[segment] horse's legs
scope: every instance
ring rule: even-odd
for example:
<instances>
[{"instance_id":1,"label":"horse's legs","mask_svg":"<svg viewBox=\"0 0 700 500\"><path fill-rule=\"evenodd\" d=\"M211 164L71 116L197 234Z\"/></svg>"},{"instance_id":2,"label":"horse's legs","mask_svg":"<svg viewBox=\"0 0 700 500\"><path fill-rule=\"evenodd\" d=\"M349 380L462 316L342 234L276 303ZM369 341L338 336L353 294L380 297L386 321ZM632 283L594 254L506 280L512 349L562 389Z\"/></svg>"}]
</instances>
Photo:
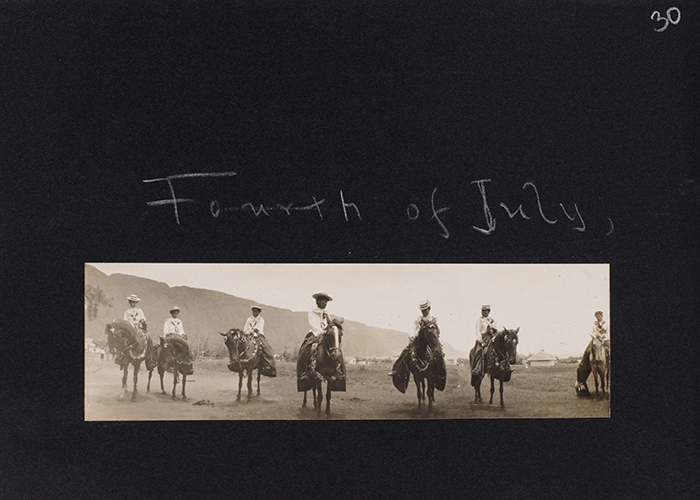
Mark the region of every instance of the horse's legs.
<instances>
[{"instance_id":1,"label":"horse's legs","mask_svg":"<svg viewBox=\"0 0 700 500\"><path fill-rule=\"evenodd\" d=\"M319 380L317 382L316 393L318 397L317 407L319 412L320 412L322 403L324 398L323 397L322 386L322 382L323 381Z\"/></svg>"},{"instance_id":2,"label":"horse's legs","mask_svg":"<svg viewBox=\"0 0 700 500\"><path fill-rule=\"evenodd\" d=\"M177 366L174 365L173 368L173 375L174 373L173 382L172 398L174 401L178 399L176 395L176 386L178 382L178 375Z\"/></svg>"},{"instance_id":3,"label":"horse's legs","mask_svg":"<svg viewBox=\"0 0 700 500\"><path fill-rule=\"evenodd\" d=\"M321 413L323 397L322 390L322 381L315 381L313 390L315 402L314 407L319 415Z\"/></svg>"},{"instance_id":4,"label":"horse's legs","mask_svg":"<svg viewBox=\"0 0 700 500\"><path fill-rule=\"evenodd\" d=\"M140 362L139 362L134 365L133 387L133 391L131 401L134 402L137 400L137 396L138 390L137 391L138 375L140 366Z\"/></svg>"},{"instance_id":5,"label":"horse's legs","mask_svg":"<svg viewBox=\"0 0 700 500\"><path fill-rule=\"evenodd\" d=\"M490 392L490 397L489 404L492 404L493 402L493 397L495 390L494 383L494 379L493 375L490 375L490 385L491 383Z\"/></svg>"},{"instance_id":6,"label":"horse's legs","mask_svg":"<svg viewBox=\"0 0 700 500\"><path fill-rule=\"evenodd\" d=\"M422 406L422 394L420 382L418 378L414 375L414 380L416 387L417 390L418 406L420 409Z\"/></svg>"},{"instance_id":7,"label":"horse's legs","mask_svg":"<svg viewBox=\"0 0 700 500\"><path fill-rule=\"evenodd\" d=\"M260 386L261 374L260 369L258 369L257 374L257 394L259 397L260 393Z\"/></svg>"},{"instance_id":8,"label":"horse's legs","mask_svg":"<svg viewBox=\"0 0 700 500\"><path fill-rule=\"evenodd\" d=\"M501 380L499 380L500 384L499 390L500 394L500 405L502 409L504 407L503 392L503 381Z\"/></svg>"},{"instance_id":9,"label":"horse's legs","mask_svg":"<svg viewBox=\"0 0 700 500\"><path fill-rule=\"evenodd\" d=\"M182 397L183 401L188 401L188 397L187 399L185 392L186 382L187 375L183 374L182 391Z\"/></svg>"},{"instance_id":10,"label":"horse's legs","mask_svg":"<svg viewBox=\"0 0 700 500\"><path fill-rule=\"evenodd\" d=\"M432 410L434 399L434 388L435 386L433 377L429 377L427 383L428 381L428 394L427 392L428 397L429 411L433 411Z\"/></svg>"},{"instance_id":11,"label":"horse's legs","mask_svg":"<svg viewBox=\"0 0 700 500\"><path fill-rule=\"evenodd\" d=\"M327 416L330 416L330 412L331 392L331 385L329 380L326 384L327 384L326 401L326 412L325 412Z\"/></svg>"},{"instance_id":12,"label":"horse's legs","mask_svg":"<svg viewBox=\"0 0 700 500\"><path fill-rule=\"evenodd\" d=\"M596 392L596 397L600 396L599 395L599 389L598 374L597 369L594 369L593 372L595 384Z\"/></svg>"},{"instance_id":13,"label":"horse's legs","mask_svg":"<svg viewBox=\"0 0 700 500\"><path fill-rule=\"evenodd\" d=\"M123 366L122 367L123 372L122 383L122 391L119 397L119 401L123 401L125 399L126 395L126 387L128 375L128 364Z\"/></svg>"},{"instance_id":14,"label":"horse's legs","mask_svg":"<svg viewBox=\"0 0 700 500\"><path fill-rule=\"evenodd\" d=\"M248 376L247 385L248 393L247 400L249 403L252 399L252 384L253 380L252 380L254 375L252 369L248 371Z\"/></svg>"},{"instance_id":15,"label":"horse's legs","mask_svg":"<svg viewBox=\"0 0 700 500\"><path fill-rule=\"evenodd\" d=\"M304 391L304 395L302 407L306 407L307 405L307 392L309 391Z\"/></svg>"},{"instance_id":16,"label":"horse's legs","mask_svg":"<svg viewBox=\"0 0 700 500\"><path fill-rule=\"evenodd\" d=\"M159 371L160 380L161 388L161 393L163 394L167 394L164 388L164 381L163 379L165 371Z\"/></svg>"},{"instance_id":17,"label":"horse's legs","mask_svg":"<svg viewBox=\"0 0 700 500\"><path fill-rule=\"evenodd\" d=\"M153 370L152 369L148 371L148 376L147 389L147 393L150 393L150 387L151 379L153 374Z\"/></svg>"},{"instance_id":18,"label":"horse's legs","mask_svg":"<svg viewBox=\"0 0 700 500\"><path fill-rule=\"evenodd\" d=\"M240 373L239 371L239 375L238 394L236 400L236 401L240 401L241 397L242 383L243 375L242 370Z\"/></svg>"}]
</instances>

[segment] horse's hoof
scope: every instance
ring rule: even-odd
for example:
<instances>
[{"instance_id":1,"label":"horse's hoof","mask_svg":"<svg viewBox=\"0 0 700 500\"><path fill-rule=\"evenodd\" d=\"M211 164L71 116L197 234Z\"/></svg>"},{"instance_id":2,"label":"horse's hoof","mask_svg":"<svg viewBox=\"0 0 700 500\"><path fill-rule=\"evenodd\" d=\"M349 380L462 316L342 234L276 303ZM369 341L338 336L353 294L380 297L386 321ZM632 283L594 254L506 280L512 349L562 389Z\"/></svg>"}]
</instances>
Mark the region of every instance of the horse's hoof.
<instances>
[{"instance_id":1,"label":"horse's hoof","mask_svg":"<svg viewBox=\"0 0 700 500\"><path fill-rule=\"evenodd\" d=\"M132 402L136 402L137 401L137 397L135 393L133 396L132 394L131 400Z\"/></svg>"},{"instance_id":2,"label":"horse's hoof","mask_svg":"<svg viewBox=\"0 0 700 500\"><path fill-rule=\"evenodd\" d=\"M190 400L185 396L184 397L183 395L182 400L186 402L186 401Z\"/></svg>"},{"instance_id":3,"label":"horse's hoof","mask_svg":"<svg viewBox=\"0 0 700 500\"><path fill-rule=\"evenodd\" d=\"M174 395L171 397L172 400L177 401L178 399L178 397Z\"/></svg>"},{"instance_id":4,"label":"horse's hoof","mask_svg":"<svg viewBox=\"0 0 700 500\"><path fill-rule=\"evenodd\" d=\"M121 403L122 402L125 400L125 397L122 395L120 395L118 399Z\"/></svg>"}]
</instances>

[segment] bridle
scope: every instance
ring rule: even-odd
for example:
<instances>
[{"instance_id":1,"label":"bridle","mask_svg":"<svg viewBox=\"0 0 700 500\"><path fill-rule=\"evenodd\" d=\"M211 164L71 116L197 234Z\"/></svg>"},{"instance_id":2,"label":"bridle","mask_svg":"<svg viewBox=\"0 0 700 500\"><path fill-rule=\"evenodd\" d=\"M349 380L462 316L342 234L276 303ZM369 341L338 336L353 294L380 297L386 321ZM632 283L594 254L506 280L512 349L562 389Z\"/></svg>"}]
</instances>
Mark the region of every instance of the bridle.
<instances>
[{"instance_id":1,"label":"bridle","mask_svg":"<svg viewBox=\"0 0 700 500\"><path fill-rule=\"evenodd\" d=\"M509 364L510 362L508 352L504 352L497 347L498 342L495 342L498 335L492 339L491 346L492 346L497 359L498 360L502 360ZM501 335L504 341L506 346L513 344L517 345L517 335L509 331L504 331Z\"/></svg>"}]
</instances>

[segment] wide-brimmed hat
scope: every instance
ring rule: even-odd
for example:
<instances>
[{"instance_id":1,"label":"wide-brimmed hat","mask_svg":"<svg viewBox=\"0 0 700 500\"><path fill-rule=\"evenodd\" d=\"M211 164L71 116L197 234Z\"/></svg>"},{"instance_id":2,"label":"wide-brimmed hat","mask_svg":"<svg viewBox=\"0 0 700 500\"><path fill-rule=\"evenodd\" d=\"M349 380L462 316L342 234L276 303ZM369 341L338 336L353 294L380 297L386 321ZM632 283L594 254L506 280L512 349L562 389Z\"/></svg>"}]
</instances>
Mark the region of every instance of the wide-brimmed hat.
<instances>
[{"instance_id":1,"label":"wide-brimmed hat","mask_svg":"<svg viewBox=\"0 0 700 500\"><path fill-rule=\"evenodd\" d=\"M251 310L256 309L260 311L262 311L262 307L261 306L257 304L253 304L252 306L251 304Z\"/></svg>"},{"instance_id":2,"label":"wide-brimmed hat","mask_svg":"<svg viewBox=\"0 0 700 500\"><path fill-rule=\"evenodd\" d=\"M491 310L491 308L489 304L485 304L483 305L482 305L481 309L484 310Z\"/></svg>"},{"instance_id":3,"label":"wide-brimmed hat","mask_svg":"<svg viewBox=\"0 0 700 500\"><path fill-rule=\"evenodd\" d=\"M430 308L431 306L430 301L428 300L427 300L419 305L420 309L421 310L425 310Z\"/></svg>"},{"instance_id":4,"label":"wide-brimmed hat","mask_svg":"<svg viewBox=\"0 0 700 500\"><path fill-rule=\"evenodd\" d=\"M133 294L131 294L131 295L127 297L127 300L131 302L139 302L140 300L140 299L137 295Z\"/></svg>"},{"instance_id":5,"label":"wide-brimmed hat","mask_svg":"<svg viewBox=\"0 0 700 500\"><path fill-rule=\"evenodd\" d=\"M328 301L332 301L333 299L327 293L323 292L319 292L314 294L311 296L315 299L324 298Z\"/></svg>"},{"instance_id":6,"label":"wide-brimmed hat","mask_svg":"<svg viewBox=\"0 0 700 500\"><path fill-rule=\"evenodd\" d=\"M603 315L603 312L601 311L596 311L594 314L594 316L601 315Z\"/></svg>"},{"instance_id":7,"label":"wide-brimmed hat","mask_svg":"<svg viewBox=\"0 0 700 500\"><path fill-rule=\"evenodd\" d=\"M169 311L170 312L176 311L180 311L180 308L177 306L172 306Z\"/></svg>"}]
</instances>

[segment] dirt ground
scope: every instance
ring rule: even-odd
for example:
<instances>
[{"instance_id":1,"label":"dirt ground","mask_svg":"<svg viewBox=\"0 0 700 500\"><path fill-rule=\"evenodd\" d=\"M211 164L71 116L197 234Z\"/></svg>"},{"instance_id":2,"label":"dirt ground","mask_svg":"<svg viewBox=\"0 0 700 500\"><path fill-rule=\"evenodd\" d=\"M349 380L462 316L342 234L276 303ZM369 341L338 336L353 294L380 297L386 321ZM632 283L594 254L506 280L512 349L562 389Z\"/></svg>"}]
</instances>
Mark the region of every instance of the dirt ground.
<instances>
[{"instance_id":1,"label":"dirt ground","mask_svg":"<svg viewBox=\"0 0 700 500\"><path fill-rule=\"evenodd\" d=\"M500 409L497 381L493 405L488 404L490 385L488 378L482 384L483 403L473 403L474 392L468 380L469 366L448 366L447 386L443 392L436 391L434 411L418 408L415 384L411 383L406 393L402 394L394 388L387 374L391 367L387 364L361 366L348 365L347 392L333 392L331 403L331 418L356 420L433 418L438 419L524 418L605 418L610 416L610 398L580 398L575 395L576 364L559 364L551 368L531 368L516 366L511 381L504 385L505 409ZM131 402L132 371L129 372L128 393L124 401L119 401L122 374L117 365L95 353L85 353L85 421L179 420L288 420L327 419L325 414L317 414L309 400L308 408L302 408L303 393L296 392L295 365L278 361L276 378L261 377L261 396L254 396L251 402L246 401L247 391L245 378L241 402L236 401L238 375L229 371L223 359L207 359L195 362L193 375L188 377L186 391L189 401L171 400L173 376L165 373L164 383L167 394L161 394L158 373L154 372L150 393L146 393L148 374L142 365L139 375L137 402ZM182 385L178 383L176 395L181 396ZM588 387L595 389L591 376Z\"/></svg>"}]
</instances>

